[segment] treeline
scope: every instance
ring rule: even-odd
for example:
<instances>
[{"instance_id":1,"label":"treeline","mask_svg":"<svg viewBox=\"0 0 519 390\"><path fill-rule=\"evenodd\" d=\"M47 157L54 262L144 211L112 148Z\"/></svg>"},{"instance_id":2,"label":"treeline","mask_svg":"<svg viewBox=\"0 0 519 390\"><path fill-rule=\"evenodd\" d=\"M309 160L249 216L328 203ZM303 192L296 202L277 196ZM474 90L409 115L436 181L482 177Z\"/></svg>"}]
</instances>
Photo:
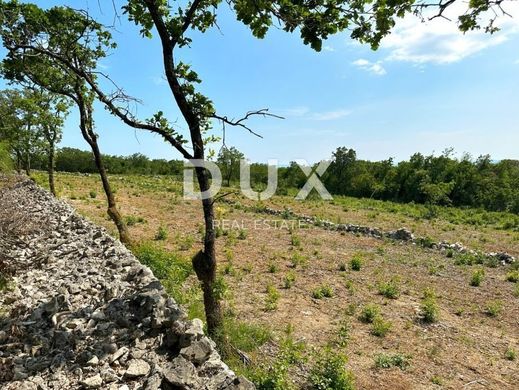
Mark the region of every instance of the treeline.
<instances>
[{"instance_id":1,"label":"treeline","mask_svg":"<svg viewBox=\"0 0 519 390\"><path fill-rule=\"evenodd\" d=\"M144 155L138 153L128 156L103 155L103 162L108 173L115 174L148 174L181 176L183 171L183 162L178 160L154 159L150 159ZM98 172L92 152L85 151L73 148L64 147L58 150L56 154L55 167L57 171L67 172L94 173ZM47 163L44 154L37 154L32 157L34 169L46 170Z\"/></svg>"},{"instance_id":2,"label":"treeline","mask_svg":"<svg viewBox=\"0 0 519 390\"><path fill-rule=\"evenodd\" d=\"M387 200L406 203L411 202L436 205L464 206L482 208L493 211L507 211L519 214L519 160L494 161L486 154L475 159L466 154L460 158L455 158L451 149L438 156L416 153L407 160L396 163L391 159L375 162L358 159L355 150L341 147L332 154L331 164L321 179L325 186L331 194ZM134 154L130 156L103 155L103 160L109 173L116 174L144 174L171 175L181 178L183 171L183 162L178 160L151 159L141 154ZM70 172L93 173L97 172L92 153L71 148L62 148L56 152L56 167L58 171ZM287 166L278 168L278 194L286 194L302 187L306 181L307 177L294 161ZM244 155L235 148L221 152L217 160L224 176L224 184L239 185L239 161ZM266 187L268 170L266 164L254 163L251 166L251 182L253 188L260 190ZM35 169L45 169L46 163L44 155L37 155L32 158Z\"/></svg>"},{"instance_id":3,"label":"treeline","mask_svg":"<svg viewBox=\"0 0 519 390\"><path fill-rule=\"evenodd\" d=\"M507 211L519 214L519 160L511 160L493 161L488 154L474 159L466 154L459 158L453 157L453 150L449 149L439 156L415 154L408 160L396 163L391 159L375 162L358 159L355 150L340 146L332 155L331 164L321 179L328 191L332 194L408 203L412 202L425 204L482 208L493 211ZM286 167L280 168L278 172L278 194L285 194L294 188L301 188L308 179L295 162ZM261 189L267 181L267 166L263 164L251 164L251 179L253 187ZM233 180L239 180L239 166L233 170Z\"/></svg>"}]
</instances>

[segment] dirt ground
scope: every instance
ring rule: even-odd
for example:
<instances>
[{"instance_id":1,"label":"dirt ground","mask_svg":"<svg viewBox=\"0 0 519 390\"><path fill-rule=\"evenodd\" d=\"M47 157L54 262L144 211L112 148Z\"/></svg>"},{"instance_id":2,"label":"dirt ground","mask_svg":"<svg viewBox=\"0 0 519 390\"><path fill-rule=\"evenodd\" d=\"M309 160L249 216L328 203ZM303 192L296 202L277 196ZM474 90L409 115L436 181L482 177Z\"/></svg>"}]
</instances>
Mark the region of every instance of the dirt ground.
<instances>
[{"instance_id":1,"label":"dirt ground","mask_svg":"<svg viewBox=\"0 0 519 390\"><path fill-rule=\"evenodd\" d=\"M216 210L220 223L236 233L218 237L219 270L234 270L223 275L230 289L228 304L246 322L265 325L279 335L291 323L296 340L304 340L308 349L321 347L336 339L341 325L347 322L349 340L344 349L349 358L349 367L355 376L357 389L517 389L519 381L519 362L505 357L507 352L519 350L519 298L517 285L506 280L510 267L484 268L485 275L479 288L470 285L471 274L482 266L456 265L454 261L439 252L411 245L328 231L319 228L287 229L287 220L247 211L228 203L218 203ZM129 228L135 241L153 240L160 225L170 232L163 245L188 257L199 249L202 215L198 202L182 200L180 184L164 178L112 177L122 215L144 219ZM519 256L519 232L451 223L443 220L420 221L397 213L374 212L318 202L297 203L279 196L268 204L277 208L288 205L296 211L312 215L329 216L339 221L390 229L406 226L420 234L453 242L459 241L477 249L506 251ZM59 175L57 179L61 196L89 218L115 232L113 225L106 217L103 195L97 176ZM363 306L372 303L379 305L383 319L392 323L391 329L384 338L371 335L372 325L364 323L358 318ZM430 325L418 320L422 298L426 288L436 291L440 320ZM375 357L381 353L406 355L411 363L407 369L375 367ZM389 299L379 293L378 284L394 280L400 290L397 298ZM281 294L275 310L265 310L267 285L273 285ZM316 300L312 292L323 285L331 287L334 296ZM363 259L360 271L350 270L350 260L357 255ZM286 275L295 276L293 287L285 288ZM487 307L498 307L497 314L489 315ZM244 205L248 201L233 197ZM245 237L237 238L243 229Z\"/></svg>"}]
</instances>

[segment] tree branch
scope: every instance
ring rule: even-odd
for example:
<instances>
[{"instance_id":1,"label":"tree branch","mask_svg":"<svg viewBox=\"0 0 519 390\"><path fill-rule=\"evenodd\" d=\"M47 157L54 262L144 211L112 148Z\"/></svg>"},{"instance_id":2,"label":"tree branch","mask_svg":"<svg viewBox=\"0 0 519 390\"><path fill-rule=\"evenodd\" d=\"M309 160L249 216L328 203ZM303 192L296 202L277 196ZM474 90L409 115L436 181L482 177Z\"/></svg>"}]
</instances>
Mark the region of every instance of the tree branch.
<instances>
[{"instance_id":1,"label":"tree branch","mask_svg":"<svg viewBox=\"0 0 519 390\"><path fill-rule=\"evenodd\" d=\"M268 112L268 108L263 108L265 109L261 109L254 111L250 111L245 114L242 118L236 119L230 119L226 116L220 116L216 114L211 115L211 118L219 120L224 126L227 125L244 128L252 134L260 138L264 138L262 136L254 131L248 126L244 123L249 119L254 116L271 117L281 119L285 119L284 117L270 113Z\"/></svg>"}]
</instances>

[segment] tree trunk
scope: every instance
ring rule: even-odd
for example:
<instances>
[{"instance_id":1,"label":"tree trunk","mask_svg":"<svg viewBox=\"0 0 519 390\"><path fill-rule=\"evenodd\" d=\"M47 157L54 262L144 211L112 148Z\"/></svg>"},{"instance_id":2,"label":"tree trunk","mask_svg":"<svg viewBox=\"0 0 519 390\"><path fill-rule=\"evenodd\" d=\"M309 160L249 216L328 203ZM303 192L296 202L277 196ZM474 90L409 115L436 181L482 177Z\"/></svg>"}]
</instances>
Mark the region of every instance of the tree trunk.
<instances>
[{"instance_id":1,"label":"tree trunk","mask_svg":"<svg viewBox=\"0 0 519 390\"><path fill-rule=\"evenodd\" d=\"M201 282L204 298L204 302L208 331L210 335L220 340L220 344L222 348L223 337L223 316L220 303L221 297L216 287L216 264L214 221L213 199L204 199L202 202L204 215L205 231L204 249L193 258L193 266L198 278ZM189 128L190 136L193 147L193 159L204 160L204 145L200 125L200 119L189 102L177 77L173 55L174 43L172 39L171 31L162 18L158 2L152 1L144 1L160 37L162 46L164 71L173 96ZM209 189L209 183L208 172L203 168L196 168L197 177L201 192ZM188 29L188 25L183 28Z\"/></svg>"},{"instance_id":2,"label":"tree trunk","mask_svg":"<svg viewBox=\"0 0 519 390\"><path fill-rule=\"evenodd\" d=\"M204 214L205 230L204 249L197 254L193 259L193 266L197 276L202 285L203 294L208 333L219 342L220 346L224 345L223 334L223 315L220 302L221 298L221 291L218 291L216 283L216 275L217 266L215 246L216 238L214 228L214 217L213 198L201 200ZM197 177L201 192L210 189L209 180L207 171L202 168L196 168Z\"/></svg>"},{"instance_id":3,"label":"tree trunk","mask_svg":"<svg viewBox=\"0 0 519 390\"><path fill-rule=\"evenodd\" d=\"M131 244L130 234L124 221L117 208L116 202L104 165L99 147L97 141L97 136L93 130L92 109L88 104L78 87L77 92L77 102L80 113L80 127L83 137L91 147L94 157L95 163L102 181L103 188L107 199L108 207L107 212L110 217L116 226L119 234L119 238L121 242L127 245Z\"/></svg>"},{"instance_id":4,"label":"tree trunk","mask_svg":"<svg viewBox=\"0 0 519 390\"><path fill-rule=\"evenodd\" d=\"M107 212L110 217L116 226L118 230L120 241L125 244L130 244L131 242L130 236L126 225L121 215L118 210L115 198L111 188L98 145L95 137L91 146L94 157L95 163L101 178L104 191L107 199L108 207Z\"/></svg>"},{"instance_id":5,"label":"tree trunk","mask_svg":"<svg viewBox=\"0 0 519 390\"><path fill-rule=\"evenodd\" d=\"M30 154L28 151L26 154L25 167L25 171L27 176L30 176L31 172L31 161Z\"/></svg>"},{"instance_id":6,"label":"tree trunk","mask_svg":"<svg viewBox=\"0 0 519 390\"><path fill-rule=\"evenodd\" d=\"M55 147L53 142L49 142L48 163L48 178L50 191L56 198L56 193L54 175L54 167L55 151Z\"/></svg>"}]
</instances>

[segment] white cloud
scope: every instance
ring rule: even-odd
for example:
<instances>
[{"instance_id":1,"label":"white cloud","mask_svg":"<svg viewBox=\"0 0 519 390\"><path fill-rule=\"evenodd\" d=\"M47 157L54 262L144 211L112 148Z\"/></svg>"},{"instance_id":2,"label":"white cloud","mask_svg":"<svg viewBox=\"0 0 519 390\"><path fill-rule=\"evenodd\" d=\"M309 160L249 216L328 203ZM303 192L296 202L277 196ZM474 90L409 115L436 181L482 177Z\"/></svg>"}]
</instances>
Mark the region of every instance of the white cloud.
<instances>
[{"instance_id":1,"label":"white cloud","mask_svg":"<svg viewBox=\"0 0 519 390\"><path fill-rule=\"evenodd\" d=\"M310 120L311 119L319 121L326 121L338 119L342 118L351 114L351 111L346 109L341 109L337 110L329 111L324 112L314 113L310 116Z\"/></svg>"},{"instance_id":2,"label":"white cloud","mask_svg":"<svg viewBox=\"0 0 519 390\"><path fill-rule=\"evenodd\" d=\"M516 17L500 16L495 23L502 30L492 34L488 34L483 31L472 31L465 34L460 32L456 23L457 16L463 13L467 5L462 2L456 2L446 10L445 14L450 20L439 18L429 21L423 22L412 14L398 21L392 33L381 41L381 48L389 50L389 54L386 60L403 61L418 63L430 63L443 64L454 63L483 50L502 43L509 39L510 35L519 32L519 6L517 2L504 5L505 10Z\"/></svg>"},{"instance_id":3,"label":"white cloud","mask_svg":"<svg viewBox=\"0 0 519 390\"><path fill-rule=\"evenodd\" d=\"M369 61L365 59L359 59L355 61L352 64L364 70L379 76L385 75L387 73L385 69L382 65L381 61L379 61L375 63Z\"/></svg>"},{"instance_id":4,"label":"white cloud","mask_svg":"<svg viewBox=\"0 0 519 390\"><path fill-rule=\"evenodd\" d=\"M334 52L335 50L336 49L331 46L327 45L326 45L321 48L325 51Z\"/></svg>"}]
</instances>

